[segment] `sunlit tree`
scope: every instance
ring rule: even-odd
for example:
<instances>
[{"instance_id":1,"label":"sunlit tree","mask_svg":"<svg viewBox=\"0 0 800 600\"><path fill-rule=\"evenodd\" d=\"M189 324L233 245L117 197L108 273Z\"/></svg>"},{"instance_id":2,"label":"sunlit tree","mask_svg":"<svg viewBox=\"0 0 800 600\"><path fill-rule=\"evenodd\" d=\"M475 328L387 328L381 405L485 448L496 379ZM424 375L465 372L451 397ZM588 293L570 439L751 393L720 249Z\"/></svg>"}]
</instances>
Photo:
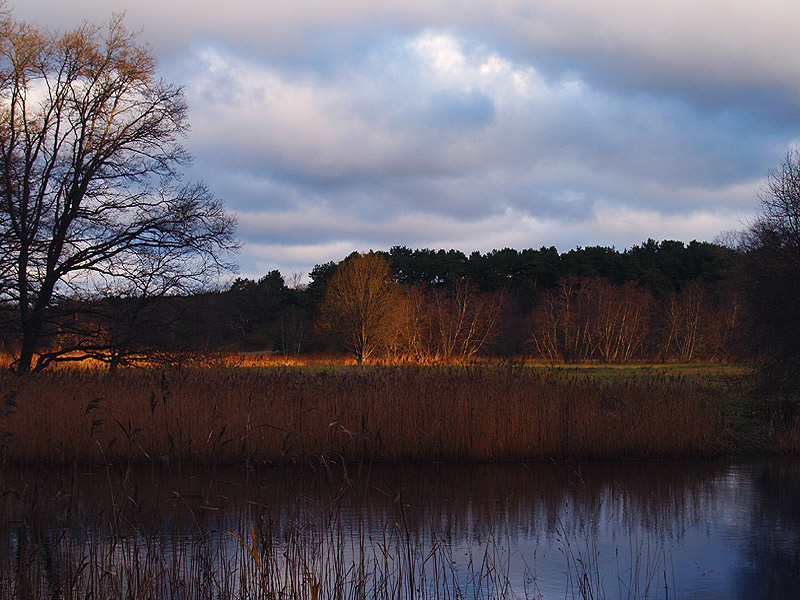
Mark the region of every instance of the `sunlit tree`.
<instances>
[{"instance_id":1,"label":"sunlit tree","mask_svg":"<svg viewBox=\"0 0 800 600\"><path fill-rule=\"evenodd\" d=\"M16 367L21 373L56 360L79 358L98 351L96 335L82 340L79 335L69 347L58 347L56 338L63 311L77 300L90 301L109 296L160 296L194 291L225 269L225 252L234 247L234 221L203 185L181 183L180 168L189 158L179 142L187 130L187 108L181 89L158 79L153 54L125 29L121 18L113 18L104 26L87 24L65 33L56 34L6 17L0 27L0 295L5 306L14 308L2 329L16 350Z\"/></svg>"},{"instance_id":2,"label":"sunlit tree","mask_svg":"<svg viewBox=\"0 0 800 600\"><path fill-rule=\"evenodd\" d=\"M326 294L321 306L321 326L337 334L345 347L360 364L381 353L397 348L399 335L406 329L404 321L408 316L406 301L386 259L379 253L369 252L364 254L355 253L340 264L328 282Z\"/></svg>"}]
</instances>

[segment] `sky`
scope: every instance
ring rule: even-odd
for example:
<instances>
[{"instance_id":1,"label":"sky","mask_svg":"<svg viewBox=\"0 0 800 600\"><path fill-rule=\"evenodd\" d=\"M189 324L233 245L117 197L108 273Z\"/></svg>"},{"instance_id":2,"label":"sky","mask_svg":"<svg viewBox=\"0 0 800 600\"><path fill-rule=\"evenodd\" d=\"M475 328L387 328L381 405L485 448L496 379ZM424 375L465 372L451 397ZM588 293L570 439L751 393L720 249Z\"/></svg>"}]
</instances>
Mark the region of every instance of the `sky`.
<instances>
[{"instance_id":1,"label":"sky","mask_svg":"<svg viewBox=\"0 0 800 600\"><path fill-rule=\"evenodd\" d=\"M603 0L228 0L9 0L14 17L58 30L125 12L125 22L156 55L161 76L185 89L191 131L184 144L195 158L184 177L204 182L238 219L240 276L257 279L273 269L304 279L315 264L340 260L353 251L386 250L396 245L486 252L502 248L612 246L620 250L650 239L714 241L721 233L744 229L756 213L766 176L800 139L800 4L793 0Z\"/></svg>"}]
</instances>

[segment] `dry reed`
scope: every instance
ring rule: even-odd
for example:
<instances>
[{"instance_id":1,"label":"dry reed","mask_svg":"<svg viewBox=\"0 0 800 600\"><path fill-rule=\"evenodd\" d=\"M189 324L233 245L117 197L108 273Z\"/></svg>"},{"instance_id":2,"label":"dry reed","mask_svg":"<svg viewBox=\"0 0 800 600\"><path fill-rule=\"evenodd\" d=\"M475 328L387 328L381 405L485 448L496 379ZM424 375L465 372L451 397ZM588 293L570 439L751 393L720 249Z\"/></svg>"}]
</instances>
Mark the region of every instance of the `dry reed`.
<instances>
[{"instance_id":1,"label":"dry reed","mask_svg":"<svg viewBox=\"0 0 800 600\"><path fill-rule=\"evenodd\" d=\"M551 457L586 458L706 456L727 450L724 421L710 401L712 391L694 380L665 376L616 381L515 368L458 368L384 367L364 369L273 369L211 368L176 371L130 370L111 376L99 371L57 371L18 378L10 373L0 374L0 463L54 464L78 462L160 462L191 461L200 464L252 461L259 463L298 462L328 458L351 460L424 461L537 459Z\"/></svg>"}]
</instances>

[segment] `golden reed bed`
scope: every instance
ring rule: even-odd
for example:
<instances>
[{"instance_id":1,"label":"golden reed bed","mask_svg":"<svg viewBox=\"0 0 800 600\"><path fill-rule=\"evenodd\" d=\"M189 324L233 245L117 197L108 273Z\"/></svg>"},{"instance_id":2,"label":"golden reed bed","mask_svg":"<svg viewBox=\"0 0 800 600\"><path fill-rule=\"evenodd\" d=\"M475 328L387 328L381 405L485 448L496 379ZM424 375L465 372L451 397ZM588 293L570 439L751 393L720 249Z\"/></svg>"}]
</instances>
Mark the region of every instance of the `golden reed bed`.
<instances>
[{"instance_id":1,"label":"golden reed bed","mask_svg":"<svg viewBox=\"0 0 800 600\"><path fill-rule=\"evenodd\" d=\"M178 371L130 370L110 376L99 370L62 370L19 378L9 373L0 374L0 465L18 463L61 464L76 462L157 462L192 461L200 464L245 461L273 463L321 459L412 461L536 459L552 457L587 458L708 456L728 450L723 419L710 400L713 391L700 383L679 377L657 376L618 381L513 368L465 368L397 367L310 369L251 369L219 367Z\"/></svg>"}]
</instances>

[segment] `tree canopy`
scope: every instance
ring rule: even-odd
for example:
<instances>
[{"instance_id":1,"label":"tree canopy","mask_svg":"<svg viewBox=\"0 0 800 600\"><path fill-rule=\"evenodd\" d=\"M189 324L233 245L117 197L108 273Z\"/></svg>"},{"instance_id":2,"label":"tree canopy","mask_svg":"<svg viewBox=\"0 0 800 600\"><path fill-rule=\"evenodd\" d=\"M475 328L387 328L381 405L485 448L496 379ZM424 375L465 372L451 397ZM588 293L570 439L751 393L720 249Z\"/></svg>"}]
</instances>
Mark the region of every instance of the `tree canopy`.
<instances>
[{"instance_id":1,"label":"tree canopy","mask_svg":"<svg viewBox=\"0 0 800 600\"><path fill-rule=\"evenodd\" d=\"M322 325L340 335L345 346L360 364L375 354L390 347L402 330L401 322L405 316L405 304L397 282L385 258L378 253L370 252L365 254L354 253L337 268L328 282L326 295L321 306Z\"/></svg>"},{"instance_id":2,"label":"tree canopy","mask_svg":"<svg viewBox=\"0 0 800 600\"><path fill-rule=\"evenodd\" d=\"M45 366L48 362L97 354L105 344L103 335L77 336L71 344L52 346L64 311L73 310L76 302L106 297L150 297L194 291L227 268L226 252L235 248L234 221L203 184L182 184L179 171L189 158L180 141L188 129L187 109L181 89L158 78L153 54L125 29L121 17L113 17L105 26L88 24L64 33L52 33L6 16L0 25L0 297L5 305L2 334L17 349L16 366L20 372Z\"/></svg>"}]
</instances>

